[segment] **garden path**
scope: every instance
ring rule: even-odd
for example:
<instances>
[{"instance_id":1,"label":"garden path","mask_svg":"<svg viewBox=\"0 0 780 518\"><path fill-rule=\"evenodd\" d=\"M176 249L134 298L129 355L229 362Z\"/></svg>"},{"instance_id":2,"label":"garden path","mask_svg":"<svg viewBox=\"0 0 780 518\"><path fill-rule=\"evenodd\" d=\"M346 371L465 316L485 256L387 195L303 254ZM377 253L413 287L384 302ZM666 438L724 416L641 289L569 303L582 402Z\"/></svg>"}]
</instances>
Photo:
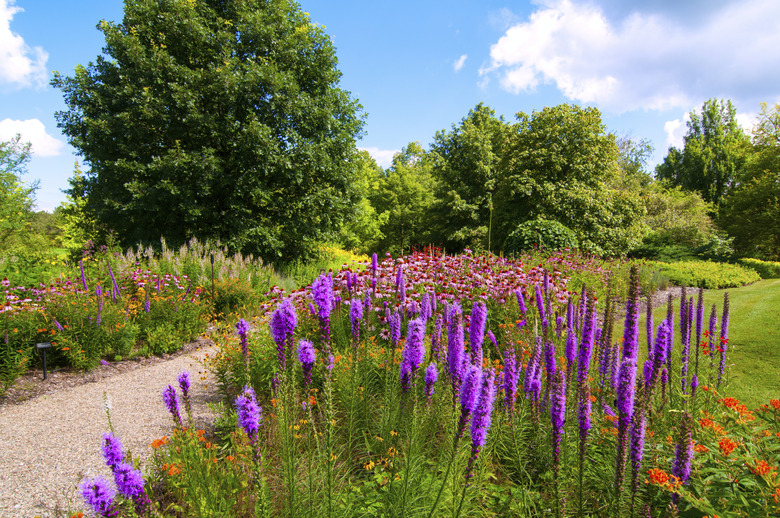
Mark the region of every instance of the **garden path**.
<instances>
[{"instance_id":1,"label":"garden path","mask_svg":"<svg viewBox=\"0 0 780 518\"><path fill-rule=\"evenodd\" d=\"M126 448L146 466L152 452L150 445L153 440L170 434L173 420L162 402L161 392L169 384L176 386L177 377L184 369L190 372L194 427L203 429L212 425L214 416L207 404L219 400L213 378L201 362L203 358L216 352L216 345L203 341L190 346L186 352L163 359L145 362L128 370L124 363L99 366L100 374L82 382L66 384L55 382L56 392L45 387L48 380L38 384L37 393L43 394L17 404L5 402L0 405L0 518L32 517L53 518L69 517L73 511L82 509L83 503L77 487L85 477L105 476L111 481L111 473L105 465L101 451L102 435L109 430L104 404L105 398L109 401L111 420L114 431Z\"/></svg>"}]
</instances>

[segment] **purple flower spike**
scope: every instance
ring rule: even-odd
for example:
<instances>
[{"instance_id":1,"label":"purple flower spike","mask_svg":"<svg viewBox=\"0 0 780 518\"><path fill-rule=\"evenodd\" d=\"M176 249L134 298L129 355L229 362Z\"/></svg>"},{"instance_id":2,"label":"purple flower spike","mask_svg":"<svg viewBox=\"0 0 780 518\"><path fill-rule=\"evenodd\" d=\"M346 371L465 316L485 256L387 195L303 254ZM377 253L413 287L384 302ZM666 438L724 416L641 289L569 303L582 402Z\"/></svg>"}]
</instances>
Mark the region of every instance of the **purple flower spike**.
<instances>
[{"instance_id":1,"label":"purple flower spike","mask_svg":"<svg viewBox=\"0 0 780 518\"><path fill-rule=\"evenodd\" d=\"M171 385L168 385L163 391L163 400L166 406L173 417L176 426L180 428L182 427L182 420L181 418L179 404L175 388Z\"/></svg>"},{"instance_id":2,"label":"purple flower spike","mask_svg":"<svg viewBox=\"0 0 780 518\"><path fill-rule=\"evenodd\" d=\"M292 349L294 331L297 325L297 315L294 307L289 298L281 302L271 316L269 325L273 339L277 347L277 356L281 370L285 370L286 366L288 351Z\"/></svg>"},{"instance_id":3,"label":"purple flower spike","mask_svg":"<svg viewBox=\"0 0 780 518\"><path fill-rule=\"evenodd\" d=\"M81 493L88 506L98 515L104 517L115 516L114 501L115 491L109 484L108 480L101 476L94 479L86 479L80 487Z\"/></svg>"},{"instance_id":4,"label":"purple flower spike","mask_svg":"<svg viewBox=\"0 0 780 518\"><path fill-rule=\"evenodd\" d=\"M564 371L560 369L556 371L552 380L552 386L550 392L550 413L552 428L553 450L553 462L557 470L560 462L560 445L564 429L566 409L566 383Z\"/></svg>"},{"instance_id":5,"label":"purple flower spike","mask_svg":"<svg viewBox=\"0 0 780 518\"><path fill-rule=\"evenodd\" d=\"M725 369L728 344L729 324L730 316L729 293L725 291L724 296L723 310L721 319L720 342L717 349L720 353L720 361L717 382L718 387L721 384Z\"/></svg>"},{"instance_id":6,"label":"purple flower spike","mask_svg":"<svg viewBox=\"0 0 780 518\"><path fill-rule=\"evenodd\" d=\"M524 319L527 312L527 310L522 290L522 288L518 288L515 292L519 309Z\"/></svg>"},{"instance_id":7,"label":"purple flower spike","mask_svg":"<svg viewBox=\"0 0 780 518\"><path fill-rule=\"evenodd\" d=\"M434 392L434 386L438 379L438 369L436 363L432 362L428 366L425 373L425 393L429 402Z\"/></svg>"},{"instance_id":8,"label":"purple flower spike","mask_svg":"<svg viewBox=\"0 0 780 518\"><path fill-rule=\"evenodd\" d=\"M244 391L234 400L234 407L236 408L238 424L245 432L250 439L253 445L257 439L261 417L262 408L257 404L255 392L251 387L245 386Z\"/></svg>"},{"instance_id":9,"label":"purple flower spike","mask_svg":"<svg viewBox=\"0 0 780 518\"><path fill-rule=\"evenodd\" d=\"M141 496L144 492L144 483L143 476L140 470L133 469L133 465L127 463L122 463L116 467L114 474L115 482L118 490L123 496L134 500Z\"/></svg>"},{"instance_id":10,"label":"purple flower spike","mask_svg":"<svg viewBox=\"0 0 780 518\"><path fill-rule=\"evenodd\" d=\"M471 321L469 330L470 340L470 358L472 364L482 363L482 344L484 340L486 322L487 318L487 309L483 301L476 301L473 306L471 316Z\"/></svg>"},{"instance_id":11,"label":"purple flower spike","mask_svg":"<svg viewBox=\"0 0 780 518\"><path fill-rule=\"evenodd\" d=\"M409 390L411 382L424 358L425 352L424 340L425 332L425 322L421 317L413 320L409 321L406 342L402 354L400 373L402 388L404 392Z\"/></svg>"},{"instance_id":12,"label":"purple flower spike","mask_svg":"<svg viewBox=\"0 0 780 518\"><path fill-rule=\"evenodd\" d=\"M352 334L353 341L353 345L357 345L359 341L360 325L360 321L363 316L363 308L361 300L358 298L353 298L350 303L350 314Z\"/></svg>"},{"instance_id":13,"label":"purple flower spike","mask_svg":"<svg viewBox=\"0 0 780 518\"><path fill-rule=\"evenodd\" d=\"M626 302L626 310L624 330L623 351L623 359L630 358L636 361L638 344L639 330L639 317L638 313L639 309L638 305L639 301L639 280L638 267L634 264L630 270L629 278L630 280L628 299Z\"/></svg>"},{"instance_id":14,"label":"purple flower spike","mask_svg":"<svg viewBox=\"0 0 780 518\"><path fill-rule=\"evenodd\" d=\"M680 433L675 452L675 458L672 468L672 475L676 476L684 484L686 485L691 473L691 463L693 456L691 416L685 412L681 424ZM673 494L673 501L676 501L678 495Z\"/></svg>"},{"instance_id":15,"label":"purple flower spike","mask_svg":"<svg viewBox=\"0 0 780 518\"><path fill-rule=\"evenodd\" d=\"M241 345L242 353L246 361L248 361L249 350L248 347L248 334L250 327L247 321L242 318L236 324L236 331L239 337Z\"/></svg>"},{"instance_id":16,"label":"purple flower spike","mask_svg":"<svg viewBox=\"0 0 780 518\"><path fill-rule=\"evenodd\" d=\"M376 277L378 268L378 265L377 254L373 252L372 257L371 268L373 277Z\"/></svg>"},{"instance_id":17,"label":"purple flower spike","mask_svg":"<svg viewBox=\"0 0 780 518\"><path fill-rule=\"evenodd\" d=\"M112 471L115 471L116 467L123 462L125 456L121 442L113 433L106 433L103 437L103 455L107 465Z\"/></svg>"},{"instance_id":18,"label":"purple flower spike","mask_svg":"<svg viewBox=\"0 0 780 518\"><path fill-rule=\"evenodd\" d=\"M311 381L311 374L316 358L316 353L313 345L309 340L301 339L299 343L297 352L298 358L302 366L304 377L304 386L308 387Z\"/></svg>"},{"instance_id":19,"label":"purple flower spike","mask_svg":"<svg viewBox=\"0 0 780 518\"><path fill-rule=\"evenodd\" d=\"M461 434L467 418L473 411L478 401L480 391L482 375L482 368L472 364L468 369L460 388L461 421L462 423L459 429Z\"/></svg>"},{"instance_id":20,"label":"purple flower spike","mask_svg":"<svg viewBox=\"0 0 780 518\"><path fill-rule=\"evenodd\" d=\"M549 323L546 312L545 303L543 296L542 291L539 285L535 283L535 300L537 308L542 325L545 329L549 327Z\"/></svg>"},{"instance_id":21,"label":"purple flower spike","mask_svg":"<svg viewBox=\"0 0 780 518\"><path fill-rule=\"evenodd\" d=\"M438 363L442 363L444 359L444 353L441 342L443 322L443 318L442 314L437 314L434 326L434 331L431 338L431 349L433 357Z\"/></svg>"},{"instance_id":22,"label":"purple flower spike","mask_svg":"<svg viewBox=\"0 0 780 518\"><path fill-rule=\"evenodd\" d=\"M514 414L516 393L519 379L519 372L516 354L514 348L510 347L505 352L504 356L503 383L503 387L505 398L505 405L510 414Z\"/></svg>"},{"instance_id":23,"label":"purple flower spike","mask_svg":"<svg viewBox=\"0 0 780 518\"><path fill-rule=\"evenodd\" d=\"M450 323L448 327L448 368L452 382L453 390L453 394L457 393L464 376L465 363L463 359L464 355L464 334L462 324L462 314L459 304L453 304L450 313L449 319Z\"/></svg>"},{"instance_id":24,"label":"purple flower spike","mask_svg":"<svg viewBox=\"0 0 780 518\"><path fill-rule=\"evenodd\" d=\"M485 374L481 376L481 390L475 407L472 414L471 429L472 449L477 451L485 445L487 434L491 425L491 418L495 396L495 374L493 369L488 369Z\"/></svg>"}]
</instances>

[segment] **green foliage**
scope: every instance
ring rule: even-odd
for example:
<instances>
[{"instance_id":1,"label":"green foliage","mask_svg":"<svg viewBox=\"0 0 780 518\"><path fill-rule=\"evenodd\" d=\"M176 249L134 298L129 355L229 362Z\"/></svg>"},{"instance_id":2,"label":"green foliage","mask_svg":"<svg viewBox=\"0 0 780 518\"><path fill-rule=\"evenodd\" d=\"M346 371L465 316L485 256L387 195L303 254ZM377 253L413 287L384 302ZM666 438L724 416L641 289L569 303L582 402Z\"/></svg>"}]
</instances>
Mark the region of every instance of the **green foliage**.
<instances>
[{"instance_id":1,"label":"green foliage","mask_svg":"<svg viewBox=\"0 0 780 518\"><path fill-rule=\"evenodd\" d=\"M644 209L637 195L629 191L622 191L609 187L619 174L618 151L613 135L607 134L599 112L593 108L584 109L577 106L562 105L535 112L530 116L521 112L508 137L508 146L502 160L503 173L494 200L497 219L496 242L503 242L514 229L517 221L531 220L538 217L558 221L575 232L581 249L594 254L622 255L639 244L646 230L642 221Z\"/></svg>"},{"instance_id":2,"label":"green foliage","mask_svg":"<svg viewBox=\"0 0 780 518\"><path fill-rule=\"evenodd\" d=\"M37 187L37 182L30 187L25 186L21 178L26 172L26 166L30 159L30 143L23 144L18 134L13 140L0 142L0 251L5 255L23 245L30 233L30 222L34 200L34 193Z\"/></svg>"},{"instance_id":3,"label":"green foliage","mask_svg":"<svg viewBox=\"0 0 780 518\"><path fill-rule=\"evenodd\" d=\"M698 192L704 200L718 206L736 184L743 173L751 147L750 141L737 122L735 109L732 103L711 99L704 102L700 114L694 109L690 114L690 120L687 124L688 129L682 151L672 146L663 163L656 167L656 176L686 190Z\"/></svg>"},{"instance_id":4,"label":"green foliage","mask_svg":"<svg viewBox=\"0 0 780 518\"><path fill-rule=\"evenodd\" d=\"M351 270L356 270L371 261L367 255L359 255L332 245L321 245L316 256L308 261L297 261L283 266L280 270L282 278L281 286L289 291L308 285L324 271L337 271L346 267Z\"/></svg>"},{"instance_id":5,"label":"green foliage","mask_svg":"<svg viewBox=\"0 0 780 518\"><path fill-rule=\"evenodd\" d=\"M505 253L518 253L538 249L551 252L567 249L578 249L577 235L559 222L542 219L537 219L522 223L507 237L503 248Z\"/></svg>"},{"instance_id":6,"label":"green foliage","mask_svg":"<svg viewBox=\"0 0 780 518\"><path fill-rule=\"evenodd\" d=\"M432 170L433 165L430 155L423 150L417 142L409 144L393 157L392 166L385 171L385 175L377 190L369 197L379 216L381 223L381 232L384 236L377 245L377 250L398 253L410 250L412 245L428 243L431 229L428 217L430 209L434 202Z\"/></svg>"},{"instance_id":7,"label":"green foliage","mask_svg":"<svg viewBox=\"0 0 780 518\"><path fill-rule=\"evenodd\" d=\"M752 269L733 264L707 261L694 260L667 263L658 261L648 261L644 263L647 267L653 268L669 279L671 283L678 286L699 287L710 289L719 289L743 286L760 280L760 276Z\"/></svg>"},{"instance_id":8,"label":"green foliage","mask_svg":"<svg viewBox=\"0 0 780 518\"><path fill-rule=\"evenodd\" d=\"M385 237L380 229L387 223L388 213L379 215L369 199L379 187L384 176L382 170L370 156L367 151L362 150L357 153L355 158L356 168L354 185L360 196L355 208L355 215L344 224L339 233L338 239L340 244L346 249L367 252L375 250L379 241Z\"/></svg>"},{"instance_id":9,"label":"green foliage","mask_svg":"<svg viewBox=\"0 0 780 518\"><path fill-rule=\"evenodd\" d=\"M56 114L59 125L89 166L83 181L72 185L70 195L86 201L82 211L95 219L101 231L116 230L123 246L156 242L162 233L175 247L196 236L203 240L219 240L233 250L286 261L310 251L315 240L330 236L351 213L356 200L352 160L356 138L361 130L360 106L338 87L340 77L334 48L328 35L291 1L236 0L225 4L199 0L185 2L125 1L123 23L101 22L99 26L105 37L105 54L89 65L77 67L72 78L55 73L52 85L62 90L68 110Z\"/></svg>"},{"instance_id":10,"label":"green foliage","mask_svg":"<svg viewBox=\"0 0 780 518\"><path fill-rule=\"evenodd\" d=\"M780 278L780 262L772 261L764 261L759 259L749 258L743 258L738 260L739 264L746 267L751 268L757 272L761 277L763 279Z\"/></svg>"},{"instance_id":11,"label":"green foliage","mask_svg":"<svg viewBox=\"0 0 780 518\"><path fill-rule=\"evenodd\" d=\"M237 314L251 314L259 304L262 298L247 282L241 279L221 279L215 282L215 294L216 298L213 301L214 315L218 318L230 321L237 320Z\"/></svg>"},{"instance_id":12,"label":"green foliage","mask_svg":"<svg viewBox=\"0 0 780 518\"><path fill-rule=\"evenodd\" d=\"M430 151L434 161L432 173L436 181L436 200L431 210L436 231L442 234L442 243L447 249L458 250L466 248L478 250L491 248L493 197L498 184L503 142L509 127L502 118L496 118L494 110L480 103L465 116L458 126L454 125L449 132L437 131Z\"/></svg>"},{"instance_id":13,"label":"green foliage","mask_svg":"<svg viewBox=\"0 0 780 518\"><path fill-rule=\"evenodd\" d=\"M764 104L755 127L753 137L754 152L747 164L743 180L725 200L721 208L719 223L734 239L734 248L738 253L767 260L780 261L780 104L776 104L771 110Z\"/></svg>"}]
</instances>

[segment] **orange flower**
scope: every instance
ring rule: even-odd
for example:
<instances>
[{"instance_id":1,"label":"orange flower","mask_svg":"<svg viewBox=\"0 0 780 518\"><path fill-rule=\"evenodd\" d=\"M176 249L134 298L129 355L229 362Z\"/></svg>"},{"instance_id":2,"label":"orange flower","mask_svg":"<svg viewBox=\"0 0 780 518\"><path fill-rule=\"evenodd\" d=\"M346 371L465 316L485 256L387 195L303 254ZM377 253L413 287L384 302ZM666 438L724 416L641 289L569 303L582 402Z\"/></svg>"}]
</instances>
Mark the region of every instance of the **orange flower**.
<instances>
[{"instance_id":1,"label":"orange flower","mask_svg":"<svg viewBox=\"0 0 780 518\"><path fill-rule=\"evenodd\" d=\"M658 468L652 468L648 470L649 479L649 483L655 485L664 486L668 483L669 479L669 475L665 473L662 469Z\"/></svg>"},{"instance_id":2,"label":"orange flower","mask_svg":"<svg viewBox=\"0 0 780 518\"><path fill-rule=\"evenodd\" d=\"M770 401L770 405L776 410L780 410L780 400L775 399L771 399Z\"/></svg>"},{"instance_id":3,"label":"orange flower","mask_svg":"<svg viewBox=\"0 0 780 518\"><path fill-rule=\"evenodd\" d=\"M709 451L709 449L705 446L701 444L697 444L694 448L695 451L699 453L704 453Z\"/></svg>"},{"instance_id":4,"label":"orange flower","mask_svg":"<svg viewBox=\"0 0 780 518\"><path fill-rule=\"evenodd\" d=\"M153 441L151 445L153 449L157 449L164 445L168 443L168 438L169 437L165 436L163 438L159 439Z\"/></svg>"},{"instance_id":5,"label":"orange flower","mask_svg":"<svg viewBox=\"0 0 780 518\"><path fill-rule=\"evenodd\" d=\"M83 516L84 516L82 512L77 512L77 513L72 514L70 518L83 518Z\"/></svg>"},{"instance_id":6,"label":"orange flower","mask_svg":"<svg viewBox=\"0 0 780 518\"><path fill-rule=\"evenodd\" d=\"M169 476L174 476L181 473L181 469L177 466L176 465L172 465L168 471Z\"/></svg>"},{"instance_id":7,"label":"orange flower","mask_svg":"<svg viewBox=\"0 0 780 518\"><path fill-rule=\"evenodd\" d=\"M68 347L64 347L60 350L65 351L67 351L71 349Z\"/></svg>"},{"instance_id":8,"label":"orange flower","mask_svg":"<svg viewBox=\"0 0 780 518\"><path fill-rule=\"evenodd\" d=\"M315 406L317 403L316 398L312 395L310 395L309 398L309 405L311 406Z\"/></svg>"},{"instance_id":9,"label":"orange flower","mask_svg":"<svg viewBox=\"0 0 780 518\"><path fill-rule=\"evenodd\" d=\"M755 467L749 467L751 471L755 474L759 476L764 476L774 469L765 461L761 460L757 462Z\"/></svg>"},{"instance_id":10,"label":"orange flower","mask_svg":"<svg viewBox=\"0 0 780 518\"><path fill-rule=\"evenodd\" d=\"M722 438L718 444L721 450L725 456L729 456L737 447L738 443L729 438Z\"/></svg>"},{"instance_id":11,"label":"orange flower","mask_svg":"<svg viewBox=\"0 0 780 518\"><path fill-rule=\"evenodd\" d=\"M728 398L723 398L717 401L722 403L728 408L734 408L741 403L737 399L730 397L726 397Z\"/></svg>"},{"instance_id":12,"label":"orange flower","mask_svg":"<svg viewBox=\"0 0 780 518\"><path fill-rule=\"evenodd\" d=\"M229 462L234 462L236 459L237 458L231 455L228 455L228 456L224 458Z\"/></svg>"}]
</instances>

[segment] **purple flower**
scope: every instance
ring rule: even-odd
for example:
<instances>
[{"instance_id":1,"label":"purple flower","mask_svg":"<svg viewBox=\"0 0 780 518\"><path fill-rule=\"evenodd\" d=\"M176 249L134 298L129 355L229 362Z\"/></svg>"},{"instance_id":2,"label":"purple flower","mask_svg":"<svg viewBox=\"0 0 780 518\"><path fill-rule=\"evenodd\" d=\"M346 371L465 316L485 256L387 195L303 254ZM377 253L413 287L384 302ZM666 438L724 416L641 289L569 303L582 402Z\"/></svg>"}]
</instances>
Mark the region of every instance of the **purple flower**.
<instances>
[{"instance_id":1,"label":"purple flower","mask_svg":"<svg viewBox=\"0 0 780 518\"><path fill-rule=\"evenodd\" d=\"M175 389L172 385L168 385L163 391L163 400L166 406L172 415L176 426L182 428L182 423L177 395Z\"/></svg>"},{"instance_id":2,"label":"purple flower","mask_svg":"<svg viewBox=\"0 0 780 518\"><path fill-rule=\"evenodd\" d=\"M515 349L512 347L506 349L504 354L503 387L505 398L505 405L510 414L514 414L516 393L519 376L519 372L517 359Z\"/></svg>"},{"instance_id":3,"label":"purple flower","mask_svg":"<svg viewBox=\"0 0 780 518\"><path fill-rule=\"evenodd\" d=\"M639 488L639 475L641 471L645 442L645 438L646 418L644 408L641 408L636 415L631 431L630 450L630 456L632 467L632 494L635 496Z\"/></svg>"},{"instance_id":4,"label":"purple flower","mask_svg":"<svg viewBox=\"0 0 780 518\"><path fill-rule=\"evenodd\" d=\"M494 348L498 349L498 345L497 340L492 330L488 330L487 332L487 336L492 344Z\"/></svg>"},{"instance_id":5,"label":"purple flower","mask_svg":"<svg viewBox=\"0 0 780 518\"><path fill-rule=\"evenodd\" d=\"M483 301L476 301L472 308L469 332L470 338L470 358L472 364L482 363L482 344L484 340L485 329L487 317L487 309Z\"/></svg>"},{"instance_id":6,"label":"purple flower","mask_svg":"<svg viewBox=\"0 0 780 518\"><path fill-rule=\"evenodd\" d=\"M189 373L186 371L182 371L178 378L178 382L183 394L186 400L189 394L190 384Z\"/></svg>"},{"instance_id":7,"label":"purple flower","mask_svg":"<svg viewBox=\"0 0 780 518\"><path fill-rule=\"evenodd\" d=\"M248 360L249 351L248 346L248 340L247 338L250 327L247 321L242 318L237 322L236 327L236 331L240 339L241 347L243 356L247 362Z\"/></svg>"},{"instance_id":8,"label":"purple flower","mask_svg":"<svg viewBox=\"0 0 780 518\"><path fill-rule=\"evenodd\" d=\"M691 463L693 456L691 416L685 412L682 419L679 438L676 446L675 457L672 468L672 475L676 476L685 485L690 477L691 469ZM676 501L676 493L672 499Z\"/></svg>"},{"instance_id":9,"label":"purple flower","mask_svg":"<svg viewBox=\"0 0 780 518\"><path fill-rule=\"evenodd\" d=\"M103 445L102 449L104 458L108 467L115 471L116 467L123 462L125 456L121 442L113 433L106 433L103 437Z\"/></svg>"},{"instance_id":10,"label":"purple flower","mask_svg":"<svg viewBox=\"0 0 780 518\"><path fill-rule=\"evenodd\" d=\"M629 275L630 281L628 298L626 304L626 310L623 341L623 359L630 358L636 361L637 353L639 330L638 306L639 298L639 282L638 267L632 264Z\"/></svg>"},{"instance_id":11,"label":"purple flower","mask_svg":"<svg viewBox=\"0 0 780 518\"><path fill-rule=\"evenodd\" d=\"M567 330L565 352L567 371L567 379L571 379L577 357L577 339L574 320L574 306L570 297L567 306Z\"/></svg>"},{"instance_id":12,"label":"purple flower","mask_svg":"<svg viewBox=\"0 0 780 518\"><path fill-rule=\"evenodd\" d=\"M518 305L520 312L523 316L524 318L527 311L527 310L522 290L522 288L518 288L515 292L516 297Z\"/></svg>"},{"instance_id":13,"label":"purple flower","mask_svg":"<svg viewBox=\"0 0 780 518\"><path fill-rule=\"evenodd\" d=\"M94 479L86 479L80 487L81 493L85 501L95 514L105 517L116 516L116 511L114 505L115 490L109 484L108 480L101 476Z\"/></svg>"},{"instance_id":14,"label":"purple flower","mask_svg":"<svg viewBox=\"0 0 780 518\"><path fill-rule=\"evenodd\" d=\"M545 308L545 304L541 289L539 285L535 283L535 300L540 320L541 318L542 327L546 329L549 325Z\"/></svg>"},{"instance_id":15,"label":"purple flower","mask_svg":"<svg viewBox=\"0 0 780 518\"><path fill-rule=\"evenodd\" d=\"M556 371L555 348L554 344L550 341L546 341L544 352L545 356L545 367L548 379L552 380L553 377Z\"/></svg>"},{"instance_id":16,"label":"purple flower","mask_svg":"<svg viewBox=\"0 0 780 518\"><path fill-rule=\"evenodd\" d=\"M690 385L691 389L691 396L695 395L696 389L698 388L699 384L698 378L696 374L694 373L692 377Z\"/></svg>"},{"instance_id":17,"label":"purple flower","mask_svg":"<svg viewBox=\"0 0 780 518\"><path fill-rule=\"evenodd\" d=\"M592 351L594 338L595 318L596 320L595 307L595 300L590 299L587 304L584 316L584 320L580 347L578 353L578 385L582 386L583 380L587 379L588 372L592 357Z\"/></svg>"},{"instance_id":18,"label":"purple flower","mask_svg":"<svg viewBox=\"0 0 780 518\"><path fill-rule=\"evenodd\" d=\"M360 299L354 297L350 302L350 314L351 324L353 343L356 346L359 340L359 336L360 322L363 316L363 308Z\"/></svg>"},{"instance_id":19,"label":"purple flower","mask_svg":"<svg viewBox=\"0 0 780 518\"><path fill-rule=\"evenodd\" d=\"M434 331L431 337L431 347L432 355L437 362L441 363L444 359L444 352L441 346L441 340L443 321L443 317L441 314L437 314L434 326Z\"/></svg>"},{"instance_id":20,"label":"purple flower","mask_svg":"<svg viewBox=\"0 0 780 518\"><path fill-rule=\"evenodd\" d=\"M261 417L262 408L257 404L255 392L251 387L245 386L244 390L241 395L237 396L234 402L237 414L237 420L239 425L245 432L253 444L257 439Z\"/></svg>"},{"instance_id":21,"label":"purple flower","mask_svg":"<svg viewBox=\"0 0 780 518\"><path fill-rule=\"evenodd\" d=\"M495 374L493 369L489 369L481 377L481 390L479 394L479 398L472 412L471 431L472 447L472 452L477 452L485 445L487 434L491 425L491 418L495 394L495 384L494 382Z\"/></svg>"},{"instance_id":22,"label":"purple flower","mask_svg":"<svg viewBox=\"0 0 780 518\"><path fill-rule=\"evenodd\" d=\"M317 315L322 320L329 319L334 306L334 297L332 275L321 274L311 285L311 291L314 302L317 307Z\"/></svg>"},{"instance_id":23,"label":"purple flower","mask_svg":"<svg viewBox=\"0 0 780 518\"><path fill-rule=\"evenodd\" d=\"M420 316L427 321L431 316L430 298L427 292L423 294L421 302Z\"/></svg>"},{"instance_id":24,"label":"purple flower","mask_svg":"<svg viewBox=\"0 0 780 518\"><path fill-rule=\"evenodd\" d=\"M462 384L460 388L460 402L462 414L469 415L474 409L478 401L480 390L482 375L482 371L481 366L470 365L467 370Z\"/></svg>"},{"instance_id":25,"label":"purple flower","mask_svg":"<svg viewBox=\"0 0 780 518\"><path fill-rule=\"evenodd\" d=\"M273 339L277 347L277 355L281 371L286 368L287 351L292 348L292 342L295 329L297 325L297 315L294 307L289 298L284 300L278 305L276 310L272 313L269 325Z\"/></svg>"},{"instance_id":26,"label":"purple flower","mask_svg":"<svg viewBox=\"0 0 780 518\"><path fill-rule=\"evenodd\" d=\"M566 409L566 383L564 371L559 369L555 373L552 379L552 385L550 391L550 413L552 428L553 450L553 462L557 470L560 460L560 445L564 429Z\"/></svg>"},{"instance_id":27,"label":"purple flower","mask_svg":"<svg viewBox=\"0 0 780 518\"><path fill-rule=\"evenodd\" d=\"M724 296L723 310L721 319L720 342L718 349L720 353L720 361L717 383L718 387L722 382L723 375L725 370L726 356L728 345L729 320L730 318L729 293L725 291Z\"/></svg>"},{"instance_id":28,"label":"purple flower","mask_svg":"<svg viewBox=\"0 0 780 518\"><path fill-rule=\"evenodd\" d=\"M81 279L83 287L85 291L85 292L89 290L88 289L85 273L83 264L83 260L80 260L79 263L80 267Z\"/></svg>"},{"instance_id":29,"label":"purple flower","mask_svg":"<svg viewBox=\"0 0 780 518\"><path fill-rule=\"evenodd\" d=\"M120 493L127 498L135 500L141 496L144 492L144 480L141 471L134 469L132 464L127 463L120 463L114 472L114 477L117 488Z\"/></svg>"},{"instance_id":30,"label":"purple flower","mask_svg":"<svg viewBox=\"0 0 780 518\"><path fill-rule=\"evenodd\" d=\"M460 306L454 303L450 311L449 319L450 323L448 327L448 366L453 388L453 394L458 392L461 383L464 375L464 336L462 324L462 315Z\"/></svg>"},{"instance_id":31,"label":"purple flower","mask_svg":"<svg viewBox=\"0 0 780 518\"><path fill-rule=\"evenodd\" d=\"M372 257L371 268L373 277L376 277L378 268L378 265L377 254L373 252Z\"/></svg>"},{"instance_id":32,"label":"purple flower","mask_svg":"<svg viewBox=\"0 0 780 518\"><path fill-rule=\"evenodd\" d=\"M624 470L628 443L629 439L628 435L633 417L635 386L636 366L635 359L631 357L626 357L621 361L618 377L617 398L618 420L618 441L615 484L616 494L618 494L624 478Z\"/></svg>"},{"instance_id":33,"label":"purple flower","mask_svg":"<svg viewBox=\"0 0 780 518\"><path fill-rule=\"evenodd\" d=\"M425 322L421 317L413 320L409 321L406 342L402 354L400 370L400 375L402 386L404 392L408 391L411 381L414 377L424 357L425 353L424 339L425 333Z\"/></svg>"},{"instance_id":34,"label":"purple flower","mask_svg":"<svg viewBox=\"0 0 780 518\"><path fill-rule=\"evenodd\" d=\"M389 316L388 321L390 326L391 336L391 342L394 348L397 346L400 340L401 336L401 316L397 309Z\"/></svg>"},{"instance_id":35,"label":"purple flower","mask_svg":"<svg viewBox=\"0 0 780 518\"><path fill-rule=\"evenodd\" d=\"M425 393L429 401L434 393L434 385L438 379L438 369L436 363L432 362L428 366L425 373Z\"/></svg>"},{"instance_id":36,"label":"purple flower","mask_svg":"<svg viewBox=\"0 0 780 518\"><path fill-rule=\"evenodd\" d=\"M298 342L297 356L300 363L301 363L304 376L304 385L307 386L311 383L311 374L316 358L316 353L313 344L307 340L303 339Z\"/></svg>"}]
</instances>

